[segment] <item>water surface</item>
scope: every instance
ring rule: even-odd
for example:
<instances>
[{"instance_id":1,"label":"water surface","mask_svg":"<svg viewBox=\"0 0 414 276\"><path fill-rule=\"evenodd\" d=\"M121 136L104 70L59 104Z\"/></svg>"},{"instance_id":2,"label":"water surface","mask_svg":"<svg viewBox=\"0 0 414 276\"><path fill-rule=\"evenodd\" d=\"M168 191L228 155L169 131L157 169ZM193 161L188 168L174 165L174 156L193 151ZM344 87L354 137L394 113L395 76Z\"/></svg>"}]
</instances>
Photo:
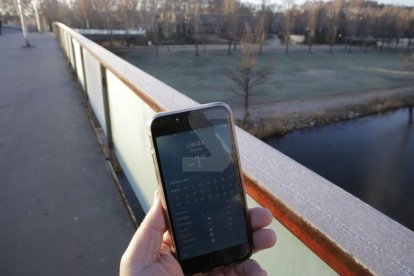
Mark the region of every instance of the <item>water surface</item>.
<instances>
[{"instance_id":1,"label":"water surface","mask_svg":"<svg viewBox=\"0 0 414 276\"><path fill-rule=\"evenodd\" d=\"M329 180L410 229L414 231L414 122L409 122L409 112L407 108L381 115L365 117L358 119L291 133L279 138L274 138L264 141L290 157Z\"/></svg>"}]
</instances>

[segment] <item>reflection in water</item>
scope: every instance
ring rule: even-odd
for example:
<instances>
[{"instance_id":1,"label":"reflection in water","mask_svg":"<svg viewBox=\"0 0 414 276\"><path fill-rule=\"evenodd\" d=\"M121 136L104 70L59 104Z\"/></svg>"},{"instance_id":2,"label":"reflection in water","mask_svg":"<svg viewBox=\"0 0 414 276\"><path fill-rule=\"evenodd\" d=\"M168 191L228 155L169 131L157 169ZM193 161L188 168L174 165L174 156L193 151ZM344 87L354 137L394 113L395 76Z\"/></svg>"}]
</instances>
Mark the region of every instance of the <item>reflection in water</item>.
<instances>
[{"instance_id":1,"label":"reflection in water","mask_svg":"<svg viewBox=\"0 0 414 276\"><path fill-rule=\"evenodd\" d=\"M412 109L408 108L380 115L362 118L358 119L291 133L283 137L270 139L266 142L359 198L390 217L413 230L414 230L414 126L412 122Z\"/></svg>"}]
</instances>

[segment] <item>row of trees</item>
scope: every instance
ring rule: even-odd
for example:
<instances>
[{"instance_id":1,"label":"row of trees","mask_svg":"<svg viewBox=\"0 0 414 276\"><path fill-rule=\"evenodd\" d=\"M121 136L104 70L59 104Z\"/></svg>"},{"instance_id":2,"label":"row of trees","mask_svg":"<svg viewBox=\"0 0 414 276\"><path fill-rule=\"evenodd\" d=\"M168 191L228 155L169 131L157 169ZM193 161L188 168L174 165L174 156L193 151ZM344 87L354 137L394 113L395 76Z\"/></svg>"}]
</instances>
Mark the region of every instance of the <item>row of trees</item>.
<instances>
[{"instance_id":1,"label":"row of trees","mask_svg":"<svg viewBox=\"0 0 414 276\"><path fill-rule=\"evenodd\" d=\"M339 42L348 44L348 51L351 51L352 45L358 44L365 47L380 44L382 50L385 43L389 47L392 42L398 47L402 37L409 40L407 45L408 49L411 47L411 41L414 36L414 9L411 7L404 7L379 4L373 1L357 0L348 1L344 0L334 0L327 3L313 0L307 2L301 6L293 6L288 9L285 15L285 22L291 22L290 26L285 24L285 33L305 34L305 43L309 45L310 52L314 43L329 43L332 51L332 45Z\"/></svg>"},{"instance_id":2,"label":"row of trees","mask_svg":"<svg viewBox=\"0 0 414 276\"><path fill-rule=\"evenodd\" d=\"M278 34L285 44L287 52L291 43L290 38L292 34L303 35L310 52L314 43L326 43L332 46L337 43L347 43L350 51L353 44L359 44L366 47L380 42L380 47L389 46L393 43L398 47L402 38L406 38L410 41L406 47L411 48L411 41L414 36L414 8L379 4L373 1L363 0L332 0L328 2L313 0L309 0L301 5L296 5L293 0L280 0L279 5L265 0L258 5L244 4L237 0L76 0L70 1L48 0L22 0L25 4L26 11L29 17L34 17L36 7L44 21L50 26L53 21L60 21L72 27L79 28L110 28L133 29L142 28L148 31L153 40L183 39L187 38L186 42L198 43L207 42L206 35L215 34L222 38L227 39L230 53L231 47L235 47L245 32L246 23L251 28L252 32L260 46L260 51L268 33ZM0 10L5 21L16 19L17 13L14 0L2 0Z\"/></svg>"},{"instance_id":3,"label":"row of trees","mask_svg":"<svg viewBox=\"0 0 414 276\"><path fill-rule=\"evenodd\" d=\"M363 0L332 0L328 2L316 0L309 0L301 5L296 5L293 0L280 0L280 6L264 0L258 5L246 5L237 0L73 0L72 2L55 0L36 0L37 5L31 0L22 0L29 16L34 15L37 8L46 26L57 20L75 28L140 29L147 29L147 38L153 42L157 50L160 43L191 43L195 45L195 55L199 56L199 44L208 42L209 36L215 37L217 41L224 38L227 42L229 55L240 44L240 62L236 69L226 72L226 76L236 84L240 93L244 96L245 117L244 124L249 122L249 103L256 87L265 81L272 71L270 67L256 68L256 54L262 54L262 48L269 33L278 34L285 47L285 52L289 52L292 34L301 35L310 53L314 44L329 44L332 52L334 44L343 43L349 52L355 44L366 50L370 45L379 46L381 50L392 45L398 48L404 38L406 50L410 51L414 34L414 8L379 4L375 1ZM14 0L2 0L0 11L5 20L14 20L17 16Z\"/></svg>"}]
</instances>

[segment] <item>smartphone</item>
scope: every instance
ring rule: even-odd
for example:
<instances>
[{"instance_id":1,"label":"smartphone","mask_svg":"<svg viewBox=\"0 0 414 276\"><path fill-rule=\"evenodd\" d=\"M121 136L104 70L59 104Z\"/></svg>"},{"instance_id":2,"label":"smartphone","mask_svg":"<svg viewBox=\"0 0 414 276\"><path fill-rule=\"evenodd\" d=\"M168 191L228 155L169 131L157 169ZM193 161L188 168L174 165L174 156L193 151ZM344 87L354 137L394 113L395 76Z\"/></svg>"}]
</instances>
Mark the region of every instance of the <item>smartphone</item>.
<instances>
[{"instance_id":1,"label":"smartphone","mask_svg":"<svg viewBox=\"0 0 414 276\"><path fill-rule=\"evenodd\" d=\"M153 117L150 123L150 133L153 149L153 155L156 166L159 185L165 215L172 239L173 251L185 274L193 274L210 270L247 259L252 255L253 246L250 225L247 213L247 206L232 116L230 108L225 103L211 103L188 109L177 111L159 113Z\"/></svg>"}]
</instances>

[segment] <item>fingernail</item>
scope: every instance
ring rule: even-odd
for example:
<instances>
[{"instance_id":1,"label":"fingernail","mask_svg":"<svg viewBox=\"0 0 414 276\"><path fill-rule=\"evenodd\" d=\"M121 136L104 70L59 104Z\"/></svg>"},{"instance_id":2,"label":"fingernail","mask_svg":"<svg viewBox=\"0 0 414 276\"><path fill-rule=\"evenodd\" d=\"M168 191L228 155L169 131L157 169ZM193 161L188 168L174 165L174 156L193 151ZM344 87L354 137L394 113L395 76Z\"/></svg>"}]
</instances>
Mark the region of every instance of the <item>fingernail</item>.
<instances>
[{"instance_id":1,"label":"fingernail","mask_svg":"<svg viewBox=\"0 0 414 276\"><path fill-rule=\"evenodd\" d=\"M266 270L265 270L262 268L258 268L257 272L256 273L257 275L266 276L268 275Z\"/></svg>"},{"instance_id":2,"label":"fingernail","mask_svg":"<svg viewBox=\"0 0 414 276\"><path fill-rule=\"evenodd\" d=\"M154 193L153 204L155 204L159 196L159 193L157 189Z\"/></svg>"}]
</instances>

